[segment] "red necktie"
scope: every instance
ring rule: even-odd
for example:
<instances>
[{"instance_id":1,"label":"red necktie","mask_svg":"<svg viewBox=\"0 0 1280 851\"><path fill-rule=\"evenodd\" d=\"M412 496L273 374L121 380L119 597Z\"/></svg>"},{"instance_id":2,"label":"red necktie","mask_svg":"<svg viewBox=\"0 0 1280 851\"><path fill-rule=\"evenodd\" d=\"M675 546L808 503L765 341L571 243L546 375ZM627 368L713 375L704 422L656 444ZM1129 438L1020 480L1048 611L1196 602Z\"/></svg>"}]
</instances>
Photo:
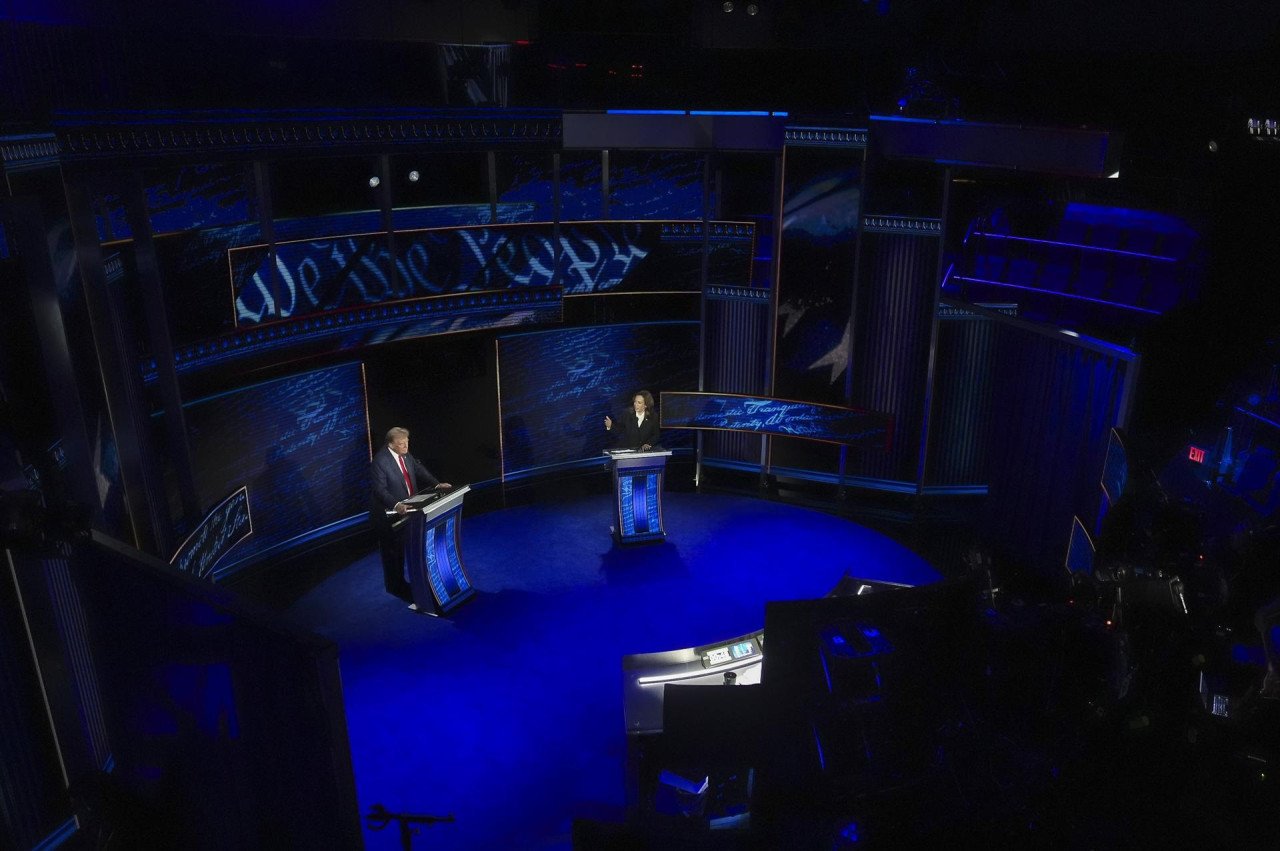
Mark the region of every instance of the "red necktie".
<instances>
[{"instance_id":1,"label":"red necktie","mask_svg":"<svg viewBox=\"0 0 1280 851\"><path fill-rule=\"evenodd\" d=\"M413 489L412 482L406 467L403 456L397 453L396 456L405 481L409 497L413 495Z\"/></svg>"}]
</instances>

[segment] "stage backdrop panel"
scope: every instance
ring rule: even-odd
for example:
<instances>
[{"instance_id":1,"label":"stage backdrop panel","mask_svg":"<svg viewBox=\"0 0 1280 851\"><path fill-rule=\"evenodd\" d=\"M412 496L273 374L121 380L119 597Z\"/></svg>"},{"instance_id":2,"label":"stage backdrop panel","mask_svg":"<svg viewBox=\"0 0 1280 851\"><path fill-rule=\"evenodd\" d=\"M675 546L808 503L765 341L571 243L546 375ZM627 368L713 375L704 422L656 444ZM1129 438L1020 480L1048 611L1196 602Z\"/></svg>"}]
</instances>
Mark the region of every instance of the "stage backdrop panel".
<instances>
[{"instance_id":1,"label":"stage backdrop panel","mask_svg":"<svg viewBox=\"0 0 1280 851\"><path fill-rule=\"evenodd\" d=\"M1000 541L1005 554L1051 577L1060 575L1065 561L1074 516L1090 522L1097 516L1104 494L1101 485L1112 428L1124 428L1131 385L1139 373L1136 354L1124 347L999 320L993 343L992 415L987 416L986 453L990 484L983 515L989 539Z\"/></svg>"},{"instance_id":2,"label":"stage backdrop panel","mask_svg":"<svg viewBox=\"0 0 1280 851\"><path fill-rule=\"evenodd\" d=\"M663 219L676 218L699 219L703 217L704 155L696 152L680 151L610 151L609 216L616 219Z\"/></svg>"},{"instance_id":3,"label":"stage backdrop panel","mask_svg":"<svg viewBox=\"0 0 1280 851\"><path fill-rule=\"evenodd\" d=\"M255 221L259 215L258 200L251 164L233 163L198 163L168 166L146 170L141 176L149 225L153 234L158 235L238 224ZM95 214L99 238L103 242L132 239L134 234L128 219L125 200L113 189L96 197Z\"/></svg>"},{"instance_id":4,"label":"stage backdrop panel","mask_svg":"<svg viewBox=\"0 0 1280 851\"><path fill-rule=\"evenodd\" d=\"M784 159L784 197L777 287L773 393L786 398L833 405L847 405L855 267L862 198L863 149L786 147ZM838 449L810 442L778 438L770 441L770 465L785 471L831 475L838 473L842 455Z\"/></svg>"},{"instance_id":5,"label":"stage backdrop panel","mask_svg":"<svg viewBox=\"0 0 1280 851\"><path fill-rule=\"evenodd\" d=\"M550 152L530 153L498 152L495 156L495 175L498 192L498 221L503 223L553 221L555 217L554 178L553 160Z\"/></svg>"},{"instance_id":6,"label":"stage backdrop panel","mask_svg":"<svg viewBox=\"0 0 1280 851\"><path fill-rule=\"evenodd\" d=\"M154 244L169 315L169 332L175 341L192 340L229 330L233 326L228 288L228 251L260 244L264 241L258 197L251 164L205 164L168 167L144 173L143 182L150 227L156 238Z\"/></svg>"},{"instance_id":7,"label":"stage backdrop panel","mask_svg":"<svg viewBox=\"0 0 1280 851\"><path fill-rule=\"evenodd\" d=\"M566 151L561 154L560 174L560 185L561 221L584 220L600 219L604 214L603 193L603 167L601 151Z\"/></svg>"},{"instance_id":8,"label":"stage backdrop panel","mask_svg":"<svg viewBox=\"0 0 1280 851\"><path fill-rule=\"evenodd\" d=\"M746 395L762 395L766 392L768 340L771 333L772 312L767 289L707 286L704 317L704 389ZM702 446L703 458L759 465L762 445L760 436L734 432L708 432L703 435Z\"/></svg>"},{"instance_id":9,"label":"stage backdrop panel","mask_svg":"<svg viewBox=\"0 0 1280 851\"><path fill-rule=\"evenodd\" d=\"M788 398L834 405L847 404L846 380L850 356L850 319L853 308L856 245L862 204L860 185L863 154L862 150L787 148L785 154L785 194L782 225L778 290L774 393Z\"/></svg>"},{"instance_id":10,"label":"stage backdrop panel","mask_svg":"<svg viewBox=\"0 0 1280 851\"><path fill-rule=\"evenodd\" d=\"M560 330L502 337L497 342L503 449L503 478L508 480L560 468L601 462L601 452L613 443L602 422L606 415L617 417L630 407L631 395L638 389L650 389L656 400L662 391L696 390L698 365L698 322L647 323ZM692 445L689 432L663 431L663 445L671 449Z\"/></svg>"},{"instance_id":11,"label":"stage backdrop panel","mask_svg":"<svg viewBox=\"0 0 1280 851\"><path fill-rule=\"evenodd\" d=\"M363 365L355 362L245 387L183 405L200 504L211 507L240 486L247 486L255 533L229 553L213 574L220 579L270 552L285 549L346 524L362 522L367 514L367 480L370 451Z\"/></svg>"}]
</instances>

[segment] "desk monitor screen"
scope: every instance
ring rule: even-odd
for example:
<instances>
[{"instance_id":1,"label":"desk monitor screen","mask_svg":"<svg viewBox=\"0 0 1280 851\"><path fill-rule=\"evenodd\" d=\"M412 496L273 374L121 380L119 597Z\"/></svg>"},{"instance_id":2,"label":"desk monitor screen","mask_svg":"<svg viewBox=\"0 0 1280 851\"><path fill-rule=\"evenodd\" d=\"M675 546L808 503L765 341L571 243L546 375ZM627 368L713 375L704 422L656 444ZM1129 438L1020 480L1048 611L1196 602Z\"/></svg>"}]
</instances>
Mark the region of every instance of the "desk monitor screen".
<instances>
[{"instance_id":1,"label":"desk monitor screen","mask_svg":"<svg viewBox=\"0 0 1280 851\"><path fill-rule=\"evenodd\" d=\"M728 647L721 647L709 651L706 655L707 664L711 666L723 664L730 662L733 658Z\"/></svg>"},{"instance_id":2,"label":"desk monitor screen","mask_svg":"<svg viewBox=\"0 0 1280 851\"><path fill-rule=\"evenodd\" d=\"M703 653L703 662L705 667L712 667L729 663L738 660L758 655L759 651L753 641L749 639L729 645L715 647Z\"/></svg>"}]
</instances>

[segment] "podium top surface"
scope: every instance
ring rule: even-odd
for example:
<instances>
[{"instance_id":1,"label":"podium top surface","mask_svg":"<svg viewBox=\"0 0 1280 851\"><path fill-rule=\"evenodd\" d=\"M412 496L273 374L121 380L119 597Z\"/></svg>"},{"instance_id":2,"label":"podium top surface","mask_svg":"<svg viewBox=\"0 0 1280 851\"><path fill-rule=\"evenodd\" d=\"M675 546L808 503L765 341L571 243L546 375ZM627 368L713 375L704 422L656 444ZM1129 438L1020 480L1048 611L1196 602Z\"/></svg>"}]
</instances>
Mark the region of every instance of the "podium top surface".
<instances>
[{"instance_id":1,"label":"podium top surface","mask_svg":"<svg viewBox=\"0 0 1280 851\"><path fill-rule=\"evenodd\" d=\"M469 485L460 485L444 491L439 491L439 498L431 502L427 503L424 509L429 513L445 510L462 501L462 497L471 490Z\"/></svg>"},{"instance_id":2,"label":"podium top surface","mask_svg":"<svg viewBox=\"0 0 1280 851\"><path fill-rule=\"evenodd\" d=\"M460 485L444 491L434 491L423 492L407 498L401 502L409 506L409 512L420 512L433 515L450 508L457 504L470 489L470 485ZM393 510L388 510L387 515L393 515L397 513Z\"/></svg>"},{"instance_id":3,"label":"podium top surface","mask_svg":"<svg viewBox=\"0 0 1280 851\"><path fill-rule=\"evenodd\" d=\"M666 449L657 448L648 450L624 449L604 450L602 454L614 459L647 458L665 457L673 454L672 450Z\"/></svg>"}]
</instances>

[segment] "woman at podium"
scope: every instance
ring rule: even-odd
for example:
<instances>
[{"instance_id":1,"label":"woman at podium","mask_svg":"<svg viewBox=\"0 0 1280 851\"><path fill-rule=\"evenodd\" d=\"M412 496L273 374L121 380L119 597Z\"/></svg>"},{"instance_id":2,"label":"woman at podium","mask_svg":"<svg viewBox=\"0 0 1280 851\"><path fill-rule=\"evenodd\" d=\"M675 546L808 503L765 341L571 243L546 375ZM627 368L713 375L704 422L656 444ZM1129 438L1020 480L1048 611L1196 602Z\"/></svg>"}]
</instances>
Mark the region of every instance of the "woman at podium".
<instances>
[{"instance_id":1,"label":"woman at podium","mask_svg":"<svg viewBox=\"0 0 1280 851\"><path fill-rule=\"evenodd\" d=\"M614 421L607 414L604 418L606 430L613 434L619 448L648 450L658 443L659 427L655 413L653 397L648 390L640 390L633 395L633 410L619 417L618 428L614 428Z\"/></svg>"}]
</instances>

